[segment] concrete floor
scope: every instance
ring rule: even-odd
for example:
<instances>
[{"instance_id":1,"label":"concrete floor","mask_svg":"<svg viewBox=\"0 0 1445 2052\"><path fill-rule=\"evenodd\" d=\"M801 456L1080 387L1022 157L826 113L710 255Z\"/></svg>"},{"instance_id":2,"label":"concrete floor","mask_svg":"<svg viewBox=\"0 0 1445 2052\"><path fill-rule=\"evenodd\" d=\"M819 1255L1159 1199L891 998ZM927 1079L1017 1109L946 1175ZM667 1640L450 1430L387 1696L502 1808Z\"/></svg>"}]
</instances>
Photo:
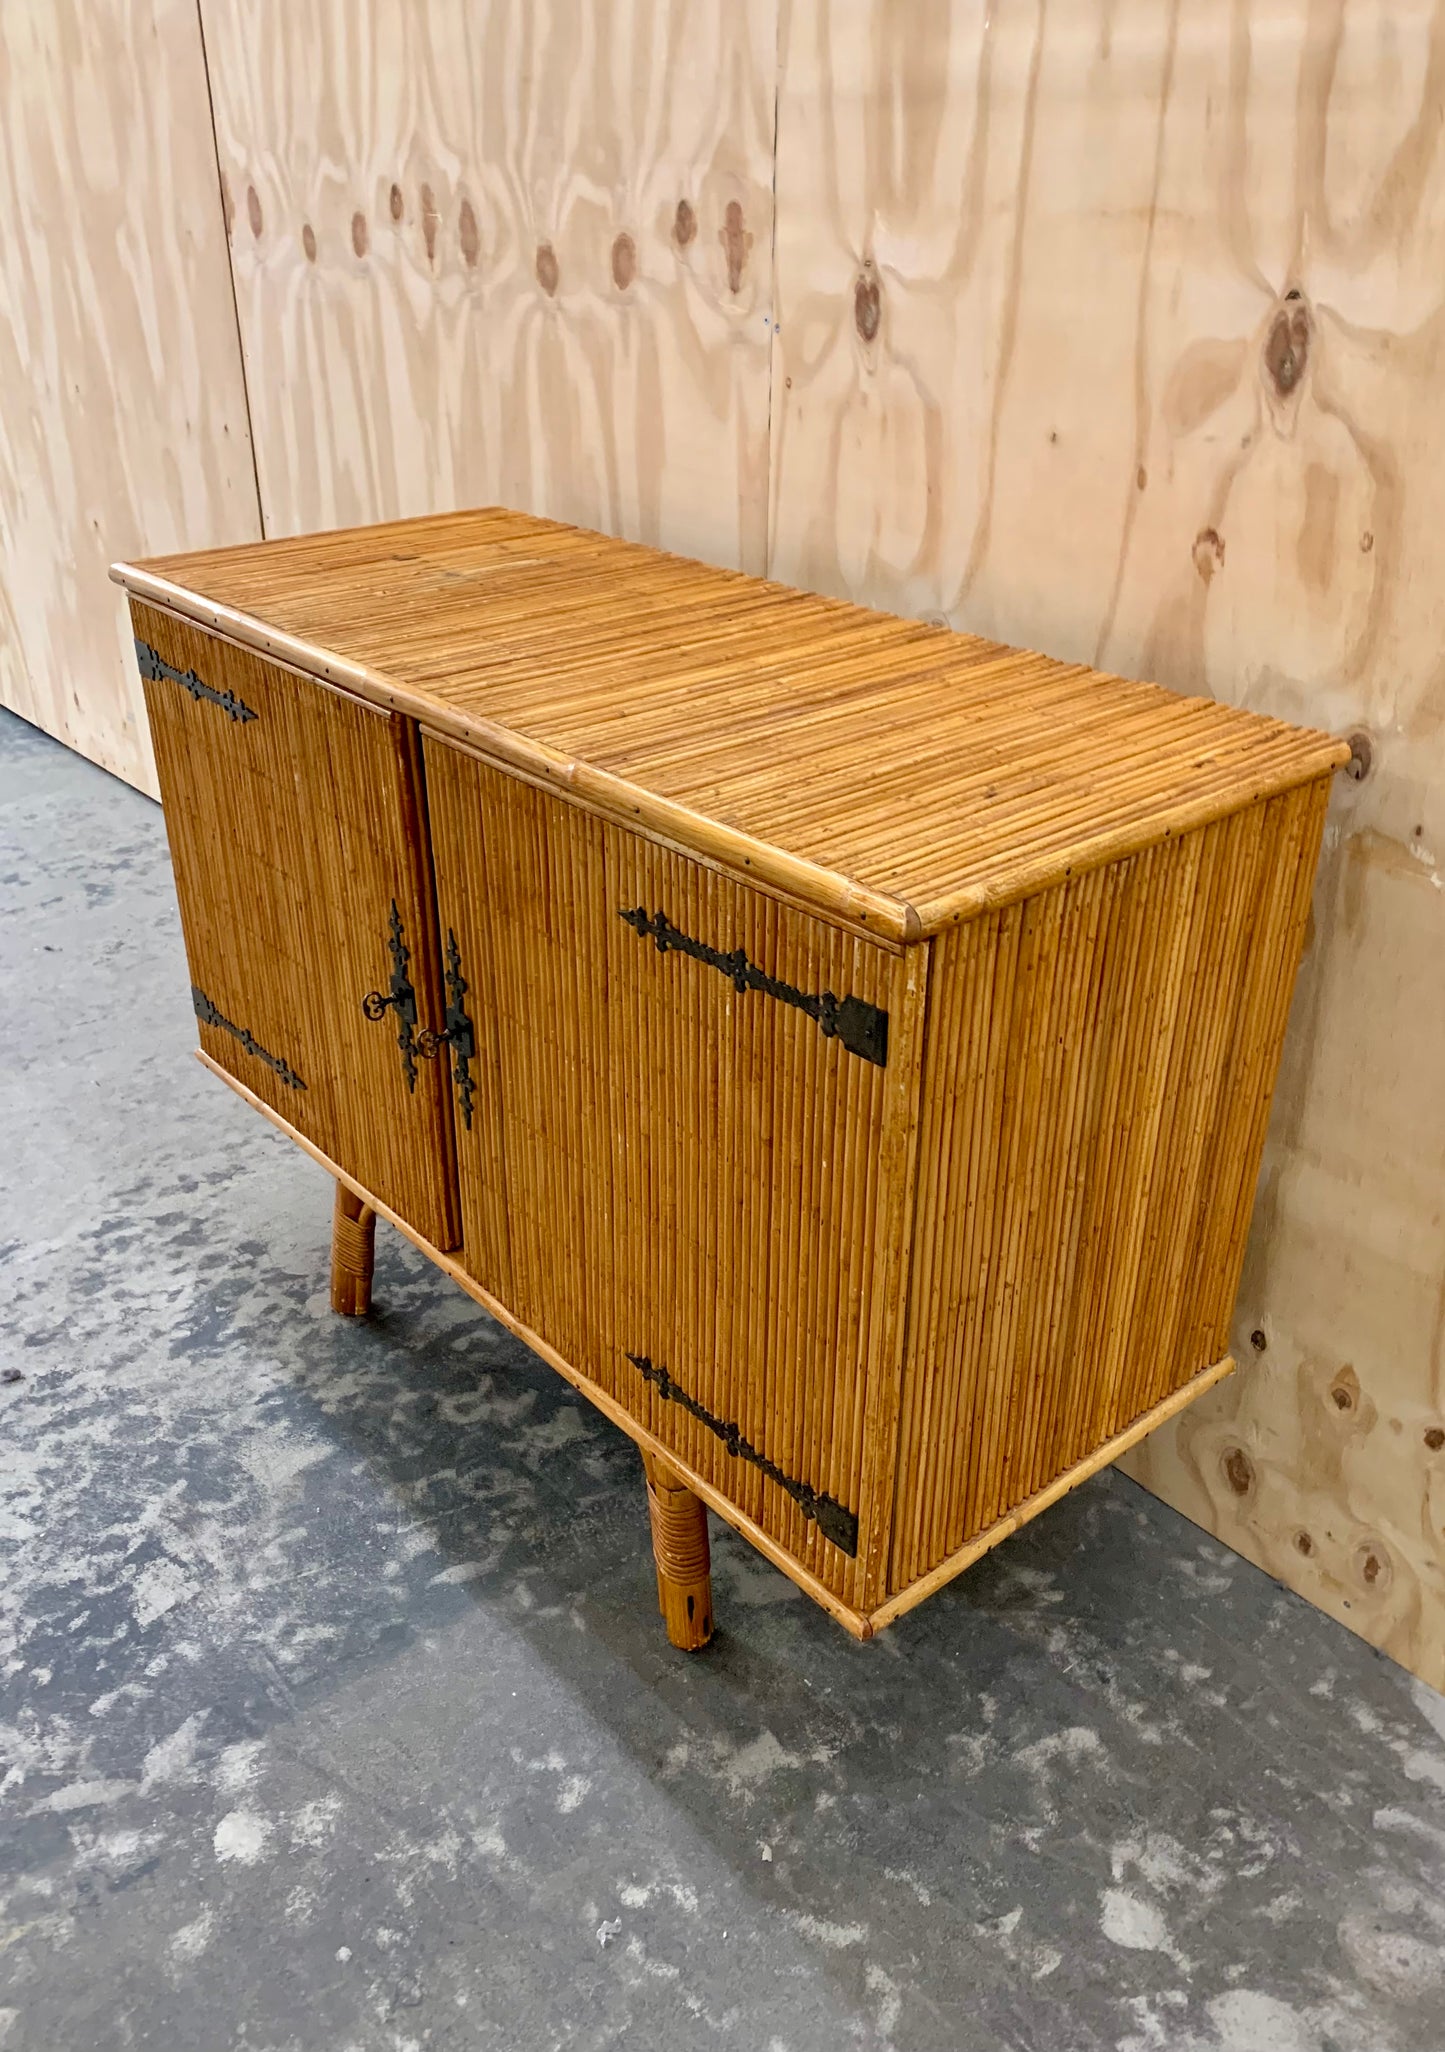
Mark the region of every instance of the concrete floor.
<instances>
[{"instance_id":1,"label":"concrete floor","mask_svg":"<svg viewBox=\"0 0 1445 2052\"><path fill-rule=\"evenodd\" d=\"M0 1389L0 2045L4 2051L405 2052L447 2048L924 2052L1438 2052L1445 2043L1445 1703L1117 1475L1093 1481L873 1645L860 1648L715 1521L719 1642L696 1659L669 1652L656 1618L638 1462L629 1444L383 1226L374 1317L351 1326L327 1311L327 1179L199 1069L159 810L0 713L0 1268L5 1304L0 1363L24 1378Z\"/></svg>"}]
</instances>

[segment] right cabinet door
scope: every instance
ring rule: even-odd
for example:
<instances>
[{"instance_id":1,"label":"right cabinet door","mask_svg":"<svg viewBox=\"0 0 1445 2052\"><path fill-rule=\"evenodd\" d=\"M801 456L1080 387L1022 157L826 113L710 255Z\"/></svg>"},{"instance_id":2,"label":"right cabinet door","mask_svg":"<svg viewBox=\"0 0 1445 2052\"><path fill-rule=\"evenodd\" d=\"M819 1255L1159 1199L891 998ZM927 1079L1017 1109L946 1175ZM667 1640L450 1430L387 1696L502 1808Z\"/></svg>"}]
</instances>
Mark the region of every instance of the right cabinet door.
<instances>
[{"instance_id":1,"label":"right cabinet door","mask_svg":"<svg viewBox=\"0 0 1445 2052\"><path fill-rule=\"evenodd\" d=\"M908 1158L918 1063L924 950L892 951L778 902L427 736L427 789L442 938L468 982L480 1031L478 1098L457 1131L465 1263L517 1317L850 1605L870 1599L891 1505Z\"/></svg>"}]
</instances>

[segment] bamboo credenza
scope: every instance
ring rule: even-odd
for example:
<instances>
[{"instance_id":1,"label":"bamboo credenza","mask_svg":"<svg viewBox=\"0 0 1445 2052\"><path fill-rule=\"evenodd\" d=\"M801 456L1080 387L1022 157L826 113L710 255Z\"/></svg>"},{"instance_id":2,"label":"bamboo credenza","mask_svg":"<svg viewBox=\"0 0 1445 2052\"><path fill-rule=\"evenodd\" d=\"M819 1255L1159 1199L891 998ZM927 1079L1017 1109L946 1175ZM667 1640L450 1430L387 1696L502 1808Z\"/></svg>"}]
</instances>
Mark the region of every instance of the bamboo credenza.
<instances>
[{"instance_id":1,"label":"bamboo credenza","mask_svg":"<svg viewBox=\"0 0 1445 2052\"><path fill-rule=\"evenodd\" d=\"M203 1061L334 1174L333 1304L367 1309L375 1215L385 1216L639 1442L646 1468L660 1601L674 1643L700 1646L713 1631L704 1504L722 1514L854 1633L866 1638L1231 1370L1228 1327L1332 775L1349 750L1328 736L495 509L116 567L130 598L175 869Z\"/></svg>"}]
</instances>

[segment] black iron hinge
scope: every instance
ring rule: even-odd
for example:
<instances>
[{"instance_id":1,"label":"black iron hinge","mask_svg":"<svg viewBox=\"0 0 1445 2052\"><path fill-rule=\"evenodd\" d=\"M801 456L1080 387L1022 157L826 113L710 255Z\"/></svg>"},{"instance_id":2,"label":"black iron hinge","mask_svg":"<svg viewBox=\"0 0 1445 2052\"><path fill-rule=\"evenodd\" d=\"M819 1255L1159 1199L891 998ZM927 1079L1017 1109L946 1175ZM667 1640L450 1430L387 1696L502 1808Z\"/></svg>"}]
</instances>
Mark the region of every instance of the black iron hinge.
<instances>
[{"instance_id":1,"label":"black iron hinge","mask_svg":"<svg viewBox=\"0 0 1445 2052\"><path fill-rule=\"evenodd\" d=\"M285 1060L272 1054L255 1040L250 1031L237 1025L224 1015L201 989L192 985L192 997L195 1014L201 1023L223 1030L237 1040L246 1051L272 1070L286 1086L295 1090L306 1090L306 1084Z\"/></svg>"},{"instance_id":2,"label":"black iron hinge","mask_svg":"<svg viewBox=\"0 0 1445 2052\"><path fill-rule=\"evenodd\" d=\"M816 1022L826 1038L837 1038L846 1050L880 1066L886 1065L888 1046L888 1014L882 1008L852 996L837 997L833 992L808 993L759 969L741 948L723 952L678 931L661 911L650 914L642 905L634 908L619 908L619 916L642 937L651 937L660 953L674 951L698 960L726 975L740 994L753 989L802 1011Z\"/></svg>"},{"instance_id":3,"label":"black iron hinge","mask_svg":"<svg viewBox=\"0 0 1445 2052\"><path fill-rule=\"evenodd\" d=\"M194 669L183 671L167 663L153 647L136 637L135 648L141 676L149 681L169 680L180 686L197 702L204 700L215 705L237 723L255 720L259 714L230 690L218 691L203 681Z\"/></svg>"},{"instance_id":4,"label":"black iron hinge","mask_svg":"<svg viewBox=\"0 0 1445 2052\"><path fill-rule=\"evenodd\" d=\"M666 1368L653 1363L649 1357L628 1353L627 1358L664 1401L676 1402L722 1441L730 1454L755 1466L796 1501L805 1519L816 1522L822 1535L849 1557L856 1557L858 1546L858 1516L826 1493L816 1491L810 1485L789 1476L744 1436L737 1424L718 1419L676 1383Z\"/></svg>"},{"instance_id":5,"label":"black iron hinge","mask_svg":"<svg viewBox=\"0 0 1445 2052\"><path fill-rule=\"evenodd\" d=\"M475 1087L471 1064L476 1060L475 1030L464 1003L469 986L462 973L460 955L454 932L449 928L446 955L446 979L447 1000L444 1030L419 1029L416 993L409 975L410 952L404 940L404 926L398 907L393 898L388 925L388 948L392 963L389 991L372 990L361 1000L365 1016L373 1022L381 1020L390 1009L396 1015L397 1043L409 1092L415 1092L418 1059L435 1060L444 1046L452 1048L453 1074L465 1127L470 1131Z\"/></svg>"}]
</instances>

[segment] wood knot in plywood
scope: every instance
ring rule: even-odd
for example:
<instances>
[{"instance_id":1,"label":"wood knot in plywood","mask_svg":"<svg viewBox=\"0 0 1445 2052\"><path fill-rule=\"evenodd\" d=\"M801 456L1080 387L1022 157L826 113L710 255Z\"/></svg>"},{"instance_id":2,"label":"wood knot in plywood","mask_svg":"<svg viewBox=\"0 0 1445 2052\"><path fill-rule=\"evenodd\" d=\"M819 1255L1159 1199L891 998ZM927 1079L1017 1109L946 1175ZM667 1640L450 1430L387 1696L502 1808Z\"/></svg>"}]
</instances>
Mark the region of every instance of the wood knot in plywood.
<instances>
[{"instance_id":1,"label":"wood knot in plywood","mask_svg":"<svg viewBox=\"0 0 1445 2052\"><path fill-rule=\"evenodd\" d=\"M354 252L358 259L366 257L369 246L369 233L367 221L364 213L358 209L353 214L351 224L351 239Z\"/></svg>"},{"instance_id":2,"label":"wood knot in plywood","mask_svg":"<svg viewBox=\"0 0 1445 2052\"><path fill-rule=\"evenodd\" d=\"M438 229L440 218L433 190L429 184L423 183L420 190L422 228L428 264L434 263Z\"/></svg>"},{"instance_id":3,"label":"wood knot in plywood","mask_svg":"<svg viewBox=\"0 0 1445 2052\"><path fill-rule=\"evenodd\" d=\"M1438 1426L1427 1427L1423 1435L1426 1447L1432 1451L1438 1451L1445 1447L1445 1429Z\"/></svg>"},{"instance_id":4,"label":"wood knot in plywood","mask_svg":"<svg viewBox=\"0 0 1445 2052\"><path fill-rule=\"evenodd\" d=\"M1360 1580L1370 1593L1381 1594L1388 1588L1393 1578L1393 1565L1389 1553L1376 1538L1362 1541L1355 1552L1355 1567Z\"/></svg>"},{"instance_id":5,"label":"wood knot in plywood","mask_svg":"<svg viewBox=\"0 0 1445 2052\"><path fill-rule=\"evenodd\" d=\"M468 268L475 268L479 259L480 245L480 236L476 213L469 199L465 198L461 202L458 221L459 244L464 261Z\"/></svg>"},{"instance_id":6,"label":"wood knot in plywood","mask_svg":"<svg viewBox=\"0 0 1445 2052\"><path fill-rule=\"evenodd\" d=\"M684 249L694 240L697 232L697 220L695 209L686 197L678 199L673 226L673 237L679 249Z\"/></svg>"},{"instance_id":7,"label":"wood knot in plywood","mask_svg":"<svg viewBox=\"0 0 1445 2052\"><path fill-rule=\"evenodd\" d=\"M261 203L256 189L253 184L247 187L247 212L249 224L254 237L258 239L262 235L263 219Z\"/></svg>"},{"instance_id":8,"label":"wood knot in plywood","mask_svg":"<svg viewBox=\"0 0 1445 2052\"><path fill-rule=\"evenodd\" d=\"M301 238L304 253L308 263L315 263L317 256L317 240L314 229L310 223L306 221L303 225Z\"/></svg>"},{"instance_id":9,"label":"wood knot in plywood","mask_svg":"<svg viewBox=\"0 0 1445 2052\"><path fill-rule=\"evenodd\" d=\"M725 212L723 225L719 232L719 241L725 253L729 293L736 295L740 289L745 265L753 243L753 235L745 229L744 213L740 202L734 199L728 202Z\"/></svg>"},{"instance_id":10,"label":"wood knot in plywood","mask_svg":"<svg viewBox=\"0 0 1445 2052\"><path fill-rule=\"evenodd\" d=\"M1234 1445L1225 1449L1221 1457L1221 1466L1224 1477L1231 1491L1240 1498L1251 1494L1255 1481L1255 1471L1252 1463L1242 1447Z\"/></svg>"},{"instance_id":11,"label":"wood knot in plywood","mask_svg":"<svg viewBox=\"0 0 1445 2052\"><path fill-rule=\"evenodd\" d=\"M855 327L864 344L870 344L876 339L881 321L881 293L878 277L872 262L867 260L855 281L854 302Z\"/></svg>"},{"instance_id":12,"label":"wood knot in plywood","mask_svg":"<svg viewBox=\"0 0 1445 2052\"><path fill-rule=\"evenodd\" d=\"M404 199L401 187L393 181L389 193L389 207L391 218L394 223L400 223L403 217L404 209Z\"/></svg>"},{"instance_id":13,"label":"wood knot in plywood","mask_svg":"<svg viewBox=\"0 0 1445 2052\"><path fill-rule=\"evenodd\" d=\"M1310 352L1312 328L1309 308L1296 287L1286 297L1271 322L1264 349L1265 370L1274 390L1281 398L1287 398L1295 391L1304 376Z\"/></svg>"},{"instance_id":14,"label":"wood knot in plywood","mask_svg":"<svg viewBox=\"0 0 1445 2052\"><path fill-rule=\"evenodd\" d=\"M535 257L535 275L543 291L550 297L555 296L558 288L560 273L559 263L552 245L545 241L538 244Z\"/></svg>"},{"instance_id":15,"label":"wood knot in plywood","mask_svg":"<svg viewBox=\"0 0 1445 2052\"><path fill-rule=\"evenodd\" d=\"M1193 559L1196 572L1207 587L1218 569L1222 569L1225 558L1225 541L1214 527L1206 526L1197 533L1193 546Z\"/></svg>"},{"instance_id":16,"label":"wood knot in plywood","mask_svg":"<svg viewBox=\"0 0 1445 2052\"><path fill-rule=\"evenodd\" d=\"M632 236L625 231L618 234L613 241L611 253L611 272L614 284L619 291L626 291L635 281L638 269L636 247Z\"/></svg>"},{"instance_id":17,"label":"wood knot in plywood","mask_svg":"<svg viewBox=\"0 0 1445 2052\"><path fill-rule=\"evenodd\" d=\"M1340 1369L1330 1386L1329 1393L1330 1401L1338 1412L1347 1415L1356 1412L1360 1399L1360 1385L1358 1375L1352 1366L1346 1365Z\"/></svg>"}]
</instances>

